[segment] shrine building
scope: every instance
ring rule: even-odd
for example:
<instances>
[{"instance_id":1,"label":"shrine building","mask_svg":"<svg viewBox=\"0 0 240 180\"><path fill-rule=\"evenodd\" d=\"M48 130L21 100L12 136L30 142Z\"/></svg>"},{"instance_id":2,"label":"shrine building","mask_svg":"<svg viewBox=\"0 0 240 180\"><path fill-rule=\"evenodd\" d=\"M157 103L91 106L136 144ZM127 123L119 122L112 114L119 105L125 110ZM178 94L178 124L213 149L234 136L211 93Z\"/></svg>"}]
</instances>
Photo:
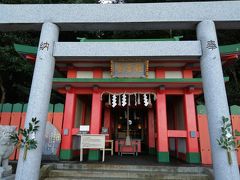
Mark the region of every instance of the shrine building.
<instances>
[{"instance_id":1,"label":"shrine building","mask_svg":"<svg viewBox=\"0 0 240 180\"><path fill-rule=\"evenodd\" d=\"M79 154L79 140L76 136L79 132L80 125L90 125L90 134L101 134L105 127L107 130L107 140L113 140L115 154L133 153L136 151L146 154L156 155L159 162L170 162L170 156L177 159L185 161L189 163L201 163L201 154L198 137L199 139L196 114L196 100L203 92L199 61L191 57L187 58L175 58L171 61L145 56L147 57L135 58L123 57L119 58L107 57L76 60L71 58L64 58L56 62L56 70L66 77L53 79L53 89L66 96L62 133L62 139L60 153L60 160L70 160ZM139 43L143 42L180 41L183 36L178 36L168 39L93 39L79 38L79 44L109 42L126 42ZM239 50L239 44L220 46L221 57L223 66L227 66L238 58ZM32 61L36 60L37 47L15 44L16 51L25 59ZM123 147L120 152L119 144L126 140L127 134L129 134L131 141L138 147ZM99 150L89 150L88 160L100 160ZM228 81L228 77L225 77L225 81Z\"/></svg>"},{"instance_id":2,"label":"shrine building","mask_svg":"<svg viewBox=\"0 0 240 180\"><path fill-rule=\"evenodd\" d=\"M108 134L107 139L114 144L115 155L123 156L128 153L137 156L144 154L153 154L159 162L170 162L172 157L191 163L201 163L206 154L210 154L207 159L212 158L214 178L220 180L239 179L238 154L234 151L228 151L220 146L217 141L222 136L223 117L230 119L230 115L225 86L229 77L224 77L222 68L237 59L239 54L239 44L224 46L218 45L217 30L240 29L240 1L213 1L205 2L155 3L103 4L13 4L0 4L0 31L41 31L38 47L15 44L15 50L26 59L35 61L33 77L26 116L25 127L27 128L33 117L39 120L39 128L34 138L37 142L37 148L28 152L26 160L24 157L24 150L20 149L16 175L16 180L30 179L35 180L39 178L46 123L47 123L48 109L52 89L66 96L61 136L60 159L69 161L79 154L77 136L80 126L89 125L89 134L94 135ZM180 36L167 39L87 39L83 37L79 38L80 42L59 42L59 34L65 31L129 31L170 30L191 30L196 31L196 38L192 40L182 40ZM204 126L199 126L197 119L196 109L197 99L203 92L207 116ZM96 160L100 158L100 151L90 149L87 156L89 160ZM201 147L201 139L205 141L209 148ZM54 71L61 73L63 77L54 76ZM200 128L206 128L199 134ZM231 164L228 163L231 156Z\"/></svg>"}]
</instances>

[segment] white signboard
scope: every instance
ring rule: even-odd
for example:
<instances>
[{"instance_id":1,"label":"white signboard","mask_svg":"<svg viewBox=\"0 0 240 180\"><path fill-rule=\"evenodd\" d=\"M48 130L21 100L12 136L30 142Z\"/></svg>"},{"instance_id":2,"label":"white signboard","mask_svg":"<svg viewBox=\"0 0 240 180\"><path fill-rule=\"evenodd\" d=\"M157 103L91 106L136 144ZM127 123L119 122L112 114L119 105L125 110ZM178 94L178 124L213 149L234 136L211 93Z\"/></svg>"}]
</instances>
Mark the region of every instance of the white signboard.
<instances>
[{"instance_id":1,"label":"white signboard","mask_svg":"<svg viewBox=\"0 0 240 180\"><path fill-rule=\"evenodd\" d=\"M89 125L80 125L80 132L89 132Z\"/></svg>"},{"instance_id":2,"label":"white signboard","mask_svg":"<svg viewBox=\"0 0 240 180\"><path fill-rule=\"evenodd\" d=\"M102 149L103 151L103 155L102 160L104 163L105 153L105 136L107 135L99 134L80 134L81 138L80 147L80 161L84 160L83 159L83 149Z\"/></svg>"},{"instance_id":3,"label":"white signboard","mask_svg":"<svg viewBox=\"0 0 240 180\"><path fill-rule=\"evenodd\" d=\"M80 145L82 149L86 148L87 149L103 149L105 146L105 135L81 135L81 145Z\"/></svg>"}]
</instances>

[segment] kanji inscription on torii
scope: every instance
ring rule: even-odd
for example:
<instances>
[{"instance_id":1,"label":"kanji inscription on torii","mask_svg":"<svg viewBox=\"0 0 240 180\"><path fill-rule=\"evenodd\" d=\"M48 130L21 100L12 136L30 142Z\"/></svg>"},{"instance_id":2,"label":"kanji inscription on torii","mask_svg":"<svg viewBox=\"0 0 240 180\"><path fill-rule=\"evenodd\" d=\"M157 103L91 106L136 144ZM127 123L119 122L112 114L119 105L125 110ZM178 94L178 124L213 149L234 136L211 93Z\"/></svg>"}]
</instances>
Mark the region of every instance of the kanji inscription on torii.
<instances>
[{"instance_id":1,"label":"kanji inscription on torii","mask_svg":"<svg viewBox=\"0 0 240 180\"><path fill-rule=\"evenodd\" d=\"M208 41L207 40L207 44L206 48L213 50L217 48L216 42L212 40Z\"/></svg>"},{"instance_id":2,"label":"kanji inscription on torii","mask_svg":"<svg viewBox=\"0 0 240 180\"><path fill-rule=\"evenodd\" d=\"M47 52L49 48L49 43L47 42L41 42L40 46L40 50L44 50L46 47Z\"/></svg>"},{"instance_id":3,"label":"kanji inscription on torii","mask_svg":"<svg viewBox=\"0 0 240 180\"><path fill-rule=\"evenodd\" d=\"M147 78L148 76L148 61L138 60L114 60L112 61L111 62L111 73L112 77L116 78Z\"/></svg>"}]
</instances>

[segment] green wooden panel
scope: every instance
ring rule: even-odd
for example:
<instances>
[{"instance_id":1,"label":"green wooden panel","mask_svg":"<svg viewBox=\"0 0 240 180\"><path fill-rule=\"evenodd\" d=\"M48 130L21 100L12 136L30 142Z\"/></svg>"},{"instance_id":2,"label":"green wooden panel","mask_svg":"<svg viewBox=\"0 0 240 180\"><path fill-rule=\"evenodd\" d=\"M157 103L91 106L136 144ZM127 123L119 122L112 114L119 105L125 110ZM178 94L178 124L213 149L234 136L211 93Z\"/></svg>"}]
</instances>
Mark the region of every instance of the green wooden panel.
<instances>
[{"instance_id":1,"label":"green wooden panel","mask_svg":"<svg viewBox=\"0 0 240 180\"><path fill-rule=\"evenodd\" d=\"M194 152L190 152L186 153L186 161L189 163L200 163L201 162L200 153Z\"/></svg>"},{"instance_id":2,"label":"green wooden panel","mask_svg":"<svg viewBox=\"0 0 240 180\"><path fill-rule=\"evenodd\" d=\"M72 150L60 150L60 159L63 160L71 160L73 156L73 154Z\"/></svg>"},{"instance_id":3,"label":"green wooden panel","mask_svg":"<svg viewBox=\"0 0 240 180\"><path fill-rule=\"evenodd\" d=\"M96 161L100 160L100 150L91 150L93 149L89 150L88 159L88 160L92 161Z\"/></svg>"},{"instance_id":4,"label":"green wooden panel","mask_svg":"<svg viewBox=\"0 0 240 180\"><path fill-rule=\"evenodd\" d=\"M206 115L207 114L205 105L198 105L197 108L197 114L205 114Z\"/></svg>"},{"instance_id":5,"label":"green wooden panel","mask_svg":"<svg viewBox=\"0 0 240 180\"><path fill-rule=\"evenodd\" d=\"M32 46L18 44L14 44L14 46L15 50L19 53L30 54L36 54L37 53L37 49L39 48Z\"/></svg>"},{"instance_id":6,"label":"green wooden panel","mask_svg":"<svg viewBox=\"0 0 240 180\"><path fill-rule=\"evenodd\" d=\"M240 106L234 105L230 107L231 116L232 115L240 115Z\"/></svg>"},{"instance_id":7,"label":"green wooden panel","mask_svg":"<svg viewBox=\"0 0 240 180\"><path fill-rule=\"evenodd\" d=\"M12 109L13 105L9 103L5 103L4 105L3 103L2 112L12 112Z\"/></svg>"},{"instance_id":8,"label":"green wooden panel","mask_svg":"<svg viewBox=\"0 0 240 180\"><path fill-rule=\"evenodd\" d=\"M17 103L12 105L14 106L13 107L12 112L22 112L23 106L23 104Z\"/></svg>"},{"instance_id":9,"label":"green wooden panel","mask_svg":"<svg viewBox=\"0 0 240 180\"><path fill-rule=\"evenodd\" d=\"M3 104L0 104L0 112L2 112L2 110Z\"/></svg>"},{"instance_id":10,"label":"green wooden panel","mask_svg":"<svg viewBox=\"0 0 240 180\"><path fill-rule=\"evenodd\" d=\"M50 103L49 106L48 112L53 112L53 108L54 108L53 104Z\"/></svg>"},{"instance_id":11,"label":"green wooden panel","mask_svg":"<svg viewBox=\"0 0 240 180\"><path fill-rule=\"evenodd\" d=\"M21 112L27 112L28 103L27 105L27 103L23 105L23 111Z\"/></svg>"},{"instance_id":12,"label":"green wooden panel","mask_svg":"<svg viewBox=\"0 0 240 180\"><path fill-rule=\"evenodd\" d=\"M56 104L54 106L54 112L63 112L64 110L64 105L60 103Z\"/></svg>"},{"instance_id":13,"label":"green wooden panel","mask_svg":"<svg viewBox=\"0 0 240 180\"><path fill-rule=\"evenodd\" d=\"M170 157L169 152L157 152L157 156L158 162L168 162L166 163L170 162Z\"/></svg>"},{"instance_id":14,"label":"green wooden panel","mask_svg":"<svg viewBox=\"0 0 240 180\"><path fill-rule=\"evenodd\" d=\"M240 42L239 44L235 44L220 46L219 48L221 53L228 54L236 52L239 52L240 50Z\"/></svg>"}]
</instances>

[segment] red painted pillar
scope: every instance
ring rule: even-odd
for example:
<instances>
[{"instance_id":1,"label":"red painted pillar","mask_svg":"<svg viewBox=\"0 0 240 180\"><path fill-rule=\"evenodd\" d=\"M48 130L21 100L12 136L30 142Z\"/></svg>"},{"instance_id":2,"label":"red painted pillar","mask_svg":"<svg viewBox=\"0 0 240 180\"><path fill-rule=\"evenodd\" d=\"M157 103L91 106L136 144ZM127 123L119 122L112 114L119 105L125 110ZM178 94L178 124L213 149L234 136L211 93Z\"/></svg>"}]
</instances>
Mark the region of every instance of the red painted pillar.
<instances>
[{"instance_id":1,"label":"red painted pillar","mask_svg":"<svg viewBox=\"0 0 240 180\"><path fill-rule=\"evenodd\" d=\"M165 78L165 70L164 70L161 68L156 68L155 73L155 77L158 78Z\"/></svg>"},{"instance_id":2,"label":"red painted pillar","mask_svg":"<svg viewBox=\"0 0 240 180\"><path fill-rule=\"evenodd\" d=\"M63 122L62 139L60 154L60 159L64 160L68 160L72 159L72 129L74 125L76 108L76 94L68 92L67 91L65 105Z\"/></svg>"},{"instance_id":3,"label":"red painted pillar","mask_svg":"<svg viewBox=\"0 0 240 180\"><path fill-rule=\"evenodd\" d=\"M69 69L68 68L67 77L68 78L76 78L77 76L77 71L73 68Z\"/></svg>"},{"instance_id":4,"label":"red painted pillar","mask_svg":"<svg viewBox=\"0 0 240 180\"><path fill-rule=\"evenodd\" d=\"M72 89L69 89L66 94L65 106L63 118L62 137L61 147L60 154L60 159L63 160L68 160L72 159L73 154L72 153L72 130L74 126L75 117L76 111L76 106L77 98L76 94L72 93L71 90ZM77 71L73 68L69 68L67 74L67 78L76 78L77 74Z\"/></svg>"},{"instance_id":5,"label":"red painted pillar","mask_svg":"<svg viewBox=\"0 0 240 180\"><path fill-rule=\"evenodd\" d=\"M156 116L157 123L156 121L157 129L157 153L158 161L161 162L169 162L169 155L168 144L167 125L167 121L166 102L166 95L164 92L164 90L159 90L161 91L157 92L156 108L156 112L157 118Z\"/></svg>"},{"instance_id":6,"label":"red painted pillar","mask_svg":"<svg viewBox=\"0 0 240 180\"><path fill-rule=\"evenodd\" d=\"M200 156L198 143L197 130L196 113L195 109L194 94L190 93L184 95L184 106L185 118L185 122L187 133L186 145L187 147L186 161L190 163L200 163Z\"/></svg>"},{"instance_id":7,"label":"red painted pillar","mask_svg":"<svg viewBox=\"0 0 240 180\"><path fill-rule=\"evenodd\" d=\"M92 104L91 113L90 130L90 134L100 134L101 124L101 120L102 106L101 95L100 91L96 88L97 89L94 89L92 97ZM100 158L100 152L97 150L89 150L89 154L88 159L91 160L99 160Z\"/></svg>"},{"instance_id":8,"label":"red painted pillar","mask_svg":"<svg viewBox=\"0 0 240 180\"><path fill-rule=\"evenodd\" d=\"M106 107L104 110L104 127L108 128L108 134L110 135L105 138L107 139L111 139L111 119L110 121L111 116L109 115L111 115L110 110L110 108Z\"/></svg>"},{"instance_id":9,"label":"red painted pillar","mask_svg":"<svg viewBox=\"0 0 240 180\"><path fill-rule=\"evenodd\" d=\"M102 108L101 93L97 91L94 91L92 97L92 104L91 115L90 130L90 134L98 134L100 133L101 123L101 112Z\"/></svg>"},{"instance_id":10,"label":"red painted pillar","mask_svg":"<svg viewBox=\"0 0 240 180\"><path fill-rule=\"evenodd\" d=\"M183 71L183 78L192 78L193 77L193 73L192 70L188 69L184 70Z\"/></svg>"},{"instance_id":11,"label":"red painted pillar","mask_svg":"<svg viewBox=\"0 0 240 180\"><path fill-rule=\"evenodd\" d=\"M103 73L101 68L97 68L93 70L93 78L102 78L103 77Z\"/></svg>"},{"instance_id":12,"label":"red painted pillar","mask_svg":"<svg viewBox=\"0 0 240 180\"><path fill-rule=\"evenodd\" d=\"M150 109L148 109L148 140L149 150L149 154L155 154L155 131L154 116L154 112L152 108Z\"/></svg>"}]
</instances>

